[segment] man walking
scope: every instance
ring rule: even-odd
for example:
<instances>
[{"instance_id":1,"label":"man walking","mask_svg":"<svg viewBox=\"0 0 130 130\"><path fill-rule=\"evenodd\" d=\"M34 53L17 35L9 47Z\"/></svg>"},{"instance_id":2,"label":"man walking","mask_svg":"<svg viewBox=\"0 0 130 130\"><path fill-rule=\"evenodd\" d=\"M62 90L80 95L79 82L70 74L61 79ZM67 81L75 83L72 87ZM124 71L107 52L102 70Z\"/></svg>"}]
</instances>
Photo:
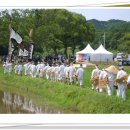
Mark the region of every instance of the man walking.
<instances>
[{"instance_id":1,"label":"man walking","mask_svg":"<svg viewBox=\"0 0 130 130\"><path fill-rule=\"evenodd\" d=\"M117 92L117 96L123 98L121 99L126 99L126 92L127 78L127 73L125 72L123 67L118 68L121 70L117 73L117 77L116 81L118 86Z\"/></svg>"},{"instance_id":2,"label":"man walking","mask_svg":"<svg viewBox=\"0 0 130 130\"><path fill-rule=\"evenodd\" d=\"M79 86L82 87L83 85L84 72L84 70L82 66L82 64L80 64L80 68L77 69L76 74L78 81Z\"/></svg>"}]
</instances>

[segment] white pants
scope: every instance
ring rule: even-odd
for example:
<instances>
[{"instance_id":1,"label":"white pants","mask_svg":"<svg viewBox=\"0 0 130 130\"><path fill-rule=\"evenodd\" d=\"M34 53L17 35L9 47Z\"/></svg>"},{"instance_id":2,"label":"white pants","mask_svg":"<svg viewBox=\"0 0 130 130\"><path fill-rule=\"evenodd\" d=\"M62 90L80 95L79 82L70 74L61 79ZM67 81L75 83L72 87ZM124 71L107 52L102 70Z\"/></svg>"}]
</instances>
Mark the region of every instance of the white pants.
<instances>
[{"instance_id":1,"label":"white pants","mask_svg":"<svg viewBox=\"0 0 130 130\"><path fill-rule=\"evenodd\" d=\"M63 81L64 79L64 73L60 73L59 76L59 80Z\"/></svg>"},{"instance_id":2,"label":"white pants","mask_svg":"<svg viewBox=\"0 0 130 130\"><path fill-rule=\"evenodd\" d=\"M114 81L109 81L107 89L108 93L108 95L110 95L111 96L113 91L114 85Z\"/></svg>"},{"instance_id":3,"label":"white pants","mask_svg":"<svg viewBox=\"0 0 130 130\"><path fill-rule=\"evenodd\" d=\"M46 79L49 79L49 75L47 71L46 74Z\"/></svg>"},{"instance_id":4,"label":"white pants","mask_svg":"<svg viewBox=\"0 0 130 130\"><path fill-rule=\"evenodd\" d=\"M73 81L73 76L69 76L70 83L74 82Z\"/></svg>"},{"instance_id":5,"label":"white pants","mask_svg":"<svg viewBox=\"0 0 130 130\"><path fill-rule=\"evenodd\" d=\"M126 99L126 84L124 83L120 84L118 84L117 96L122 98L125 99Z\"/></svg>"},{"instance_id":6,"label":"white pants","mask_svg":"<svg viewBox=\"0 0 130 130\"><path fill-rule=\"evenodd\" d=\"M27 75L27 71L29 70L25 69L25 75Z\"/></svg>"}]
</instances>

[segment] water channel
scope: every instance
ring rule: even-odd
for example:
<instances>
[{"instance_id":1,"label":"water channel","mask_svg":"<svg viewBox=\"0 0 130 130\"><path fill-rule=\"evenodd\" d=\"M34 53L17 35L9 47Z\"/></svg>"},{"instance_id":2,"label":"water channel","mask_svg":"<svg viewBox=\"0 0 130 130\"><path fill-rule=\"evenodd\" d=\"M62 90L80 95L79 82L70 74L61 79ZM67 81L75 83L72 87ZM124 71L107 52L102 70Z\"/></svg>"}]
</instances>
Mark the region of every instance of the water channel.
<instances>
[{"instance_id":1,"label":"water channel","mask_svg":"<svg viewBox=\"0 0 130 130\"><path fill-rule=\"evenodd\" d=\"M10 113L19 114L34 114L32 113L36 114L40 114L44 113L48 114L51 113L49 114L53 113L58 114L62 113L58 110L53 109L53 110L48 107L48 106L44 104L40 106L36 104L34 104L32 99L28 99L27 97L20 96L20 95L8 92L2 91L0 91L0 114L12 114Z\"/></svg>"}]
</instances>

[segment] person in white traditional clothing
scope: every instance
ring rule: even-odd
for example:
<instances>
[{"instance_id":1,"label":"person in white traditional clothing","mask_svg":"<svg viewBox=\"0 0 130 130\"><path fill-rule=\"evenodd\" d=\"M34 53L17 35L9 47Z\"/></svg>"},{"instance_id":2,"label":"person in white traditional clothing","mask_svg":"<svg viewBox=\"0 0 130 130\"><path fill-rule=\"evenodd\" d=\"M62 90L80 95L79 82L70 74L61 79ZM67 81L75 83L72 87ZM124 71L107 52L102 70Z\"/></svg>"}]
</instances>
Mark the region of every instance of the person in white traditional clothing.
<instances>
[{"instance_id":1,"label":"person in white traditional clothing","mask_svg":"<svg viewBox=\"0 0 130 130\"><path fill-rule=\"evenodd\" d=\"M28 62L26 63L25 63L23 67L24 67L24 73L26 77L27 73L29 64Z\"/></svg>"},{"instance_id":2,"label":"person in white traditional clothing","mask_svg":"<svg viewBox=\"0 0 130 130\"><path fill-rule=\"evenodd\" d=\"M36 78L36 74L37 70L36 69L36 65L34 65L34 62L31 66L31 76L34 78Z\"/></svg>"},{"instance_id":3,"label":"person in white traditional clothing","mask_svg":"<svg viewBox=\"0 0 130 130\"><path fill-rule=\"evenodd\" d=\"M76 69L73 65L73 63L70 63L69 72L69 80L71 85L74 81L73 80L73 75L74 77L76 73Z\"/></svg>"},{"instance_id":4,"label":"person in white traditional clothing","mask_svg":"<svg viewBox=\"0 0 130 130\"><path fill-rule=\"evenodd\" d=\"M36 75L39 76L41 64L39 61L38 64L36 66Z\"/></svg>"},{"instance_id":5,"label":"person in white traditional clothing","mask_svg":"<svg viewBox=\"0 0 130 130\"><path fill-rule=\"evenodd\" d=\"M107 72L108 78L108 95L110 95L111 96L113 92L114 85L115 81L115 77L118 72L117 68L113 65L110 66L104 70Z\"/></svg>"},{"instance_id":6,"label":"person in white traditional clothing","mask_svg":"<svg viewBox=\"0 0 130 130\"><path fill-rule=\"evenodd\" d=\"M76 74L76 75L78 79L78 83L81 88L83 85L84 72L84 70L82 66L82 64L80 64L80 68L77 69Z\"/></svg>"},{"instance_id":7,"label":"person in white traditional clothing","mask_svg":"<svg viewBox=\"0 0 130 130\"><path fill-rule=\"evenodd\" d=\"M8 73L11 74L13 69L12 67L12 63L13 62L9 61L8 66Z\"/></svg>"},{"instance_id":8,"label":"person in white traditional clothing","mask_svg":"<svg viewBox=\"0 0 130 130\"><path fill-rule=\"evenodd\" d=\"M22 70L23 68L21 62L18 66L18 75L22 76Z\"/></svg>"},{"instance_id":9,"label":"person in white traditional clothing","mask_svg":"<svg viewBox=\"0 0 130 130\"><path fill-rule=\"evenodd\" d=\"M3 66L4 68L4 74L8 73L8 69L7 62L4 62Z\"/></svg>"},{"instance_id":10,"label":"person in white traditional clothing","mask_svg":"<svg viewBox=\"0 0 130 130\"><path fill-rule=\"evenodd\" d=\"M46 71L45 70L46 74L46 79L49 79L50 77L50 73L49 75L51 68L48 63L45 69Z\"/></svg>"},{"instance_id":11,"label":"person in white traditional clothing","mask_svg":"<svg viewBox=\"0 0 130 130\"><path fill-rule=\"evenodd\" d=\"M59 71L59 80L62 81L64 80L64 70L66 66L67 65L63 64L61 66L60 64Z\"/></svg>"},{"instance_id":12,"label":"person in white traditional clothing","mask_svg":"<svg viewBox=\"0 0 130 130\"><path fill-rule=\"evenodd\" d=\"M18 74L18 65L17 63L14 67L15 73L16 74Z\"/></svg>"},{"instance_id":13,"label":"person in white traditional clothing","mask_svg":"<svg viewBox=\"0 0 130 130\"><path fill-rule=\"evenodd\" d=\"M40 64L40 68L39 77L42 78L43 76L43 71L45 67L45 64L43 62Z\"/></svg>"},{"instance_id":14,"label":"person in white traditional clothing","mask_svg":"<svg viewBox=\"0 0 130 130\"><path fill-rule=\"evenodd\" d=\"M55 64L51 64L53 65L49 68L48 73L49 77L51 80L55 80Z\"/></svg>"},{"instance_id":15,"label":"person in white traditional clothing","mask_svg":"<svg viewBox=\"0 0 130 130\"><path fill-rule=\"evenodd\" d=\"M67 65L64 70L64 82L67 82L69 78L69 68L70 70L69 65Z\"/></svg>"},{"instance_id":16,"label":"person in white traditional clothing","mask_svg":"<svg viewBox=\"0 0 130 130\"><path fill-rule=\"evenodd\" d=\"M31 77L32 73L31 68L32 64L30 61L27 68L27 75L30 75Z\"/></svg>"},{"instance_id":17,"label":"person in white traditional clothing","mask_svg":"<svg viewBox=\"0 0 130 130\"><path fill-rule=\"evenodd\" d=\"M92 85L92 90L96 89L98 92L99 88L99 84L98 83L100 71L98 67L98 64L97 66L96 64L95 69L94 68L91 75Z\"/></svg>"},{"instance_id":18,"label":"person in white traditional clothing","mask_svg":"<svg viewBox=\"0 0 130 130\"><path fill-rule=\"evenodd\" d=\"M117 73L117 79L116 79L118 87L117 92L117 96L120 97L125 100L126 98L126 91L127 79L125 78L127 75L127 73L125 72L123 67L118 68L121 70Z\"/></svg>"},{"instance_id":19,"label":"person in white traditional clothing","mask_svg":"<svg viewBox=\"0 0 130 130\"><path fill-rule=\"evenodd\" d=\"M99 92L102 92L104 87L105 90L106 89L108 89L109 88L108 83L108 77L107 72L103 69L104 70L100 71L99 80ZM101 81L104 81L102 85Z\"/></svg>"},{"instance_id":20,"label":"person in white traditional clothing","mask_svg":"<svg viewBox=\"0 0 130 130\"><path fill-rule=\"evenodd\" d=\"M59 64L56 64L54 76L55 77L55 81L58 81L59 79Z\"/></svg>"},{"instance_id":21,"label":"person in white traditional clothing","mask_svg":"<svg viewBox=\"0 0 130 130\"><path fill-rule=\"evenodd\" d=\"M40 77L42 77L46 76L46 70L48 67L47 63L46 62L44 67L41 68L43 69L40 69Z\"/></svg>"}]
</instances>

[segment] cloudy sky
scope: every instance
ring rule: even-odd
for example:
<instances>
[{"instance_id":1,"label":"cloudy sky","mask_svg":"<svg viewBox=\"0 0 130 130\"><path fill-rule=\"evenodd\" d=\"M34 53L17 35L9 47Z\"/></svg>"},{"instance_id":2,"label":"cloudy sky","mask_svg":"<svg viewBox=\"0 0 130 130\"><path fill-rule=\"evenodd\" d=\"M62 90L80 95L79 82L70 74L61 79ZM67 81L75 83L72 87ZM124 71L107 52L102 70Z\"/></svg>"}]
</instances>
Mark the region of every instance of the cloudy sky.
<instances>
[{"instance_id":1,"label":"cloudy sky","mask_svg":"<svg viewBox=\"0 0 130 130\"><path fill-rule=\"evenodd\" d=\"M80 8L78 9L67 9L70 11L74 12L79 13L85 16L87 20L94 19L100 20L102 21L106 21L112 19L117 19L126 21L130 21L130 9L126 8L127 9L122 8L124 9L120 8L119 9L115 8L104 8L106 9L102 8L91 8L85 9Z\"/></svg>"}]
</instances>

